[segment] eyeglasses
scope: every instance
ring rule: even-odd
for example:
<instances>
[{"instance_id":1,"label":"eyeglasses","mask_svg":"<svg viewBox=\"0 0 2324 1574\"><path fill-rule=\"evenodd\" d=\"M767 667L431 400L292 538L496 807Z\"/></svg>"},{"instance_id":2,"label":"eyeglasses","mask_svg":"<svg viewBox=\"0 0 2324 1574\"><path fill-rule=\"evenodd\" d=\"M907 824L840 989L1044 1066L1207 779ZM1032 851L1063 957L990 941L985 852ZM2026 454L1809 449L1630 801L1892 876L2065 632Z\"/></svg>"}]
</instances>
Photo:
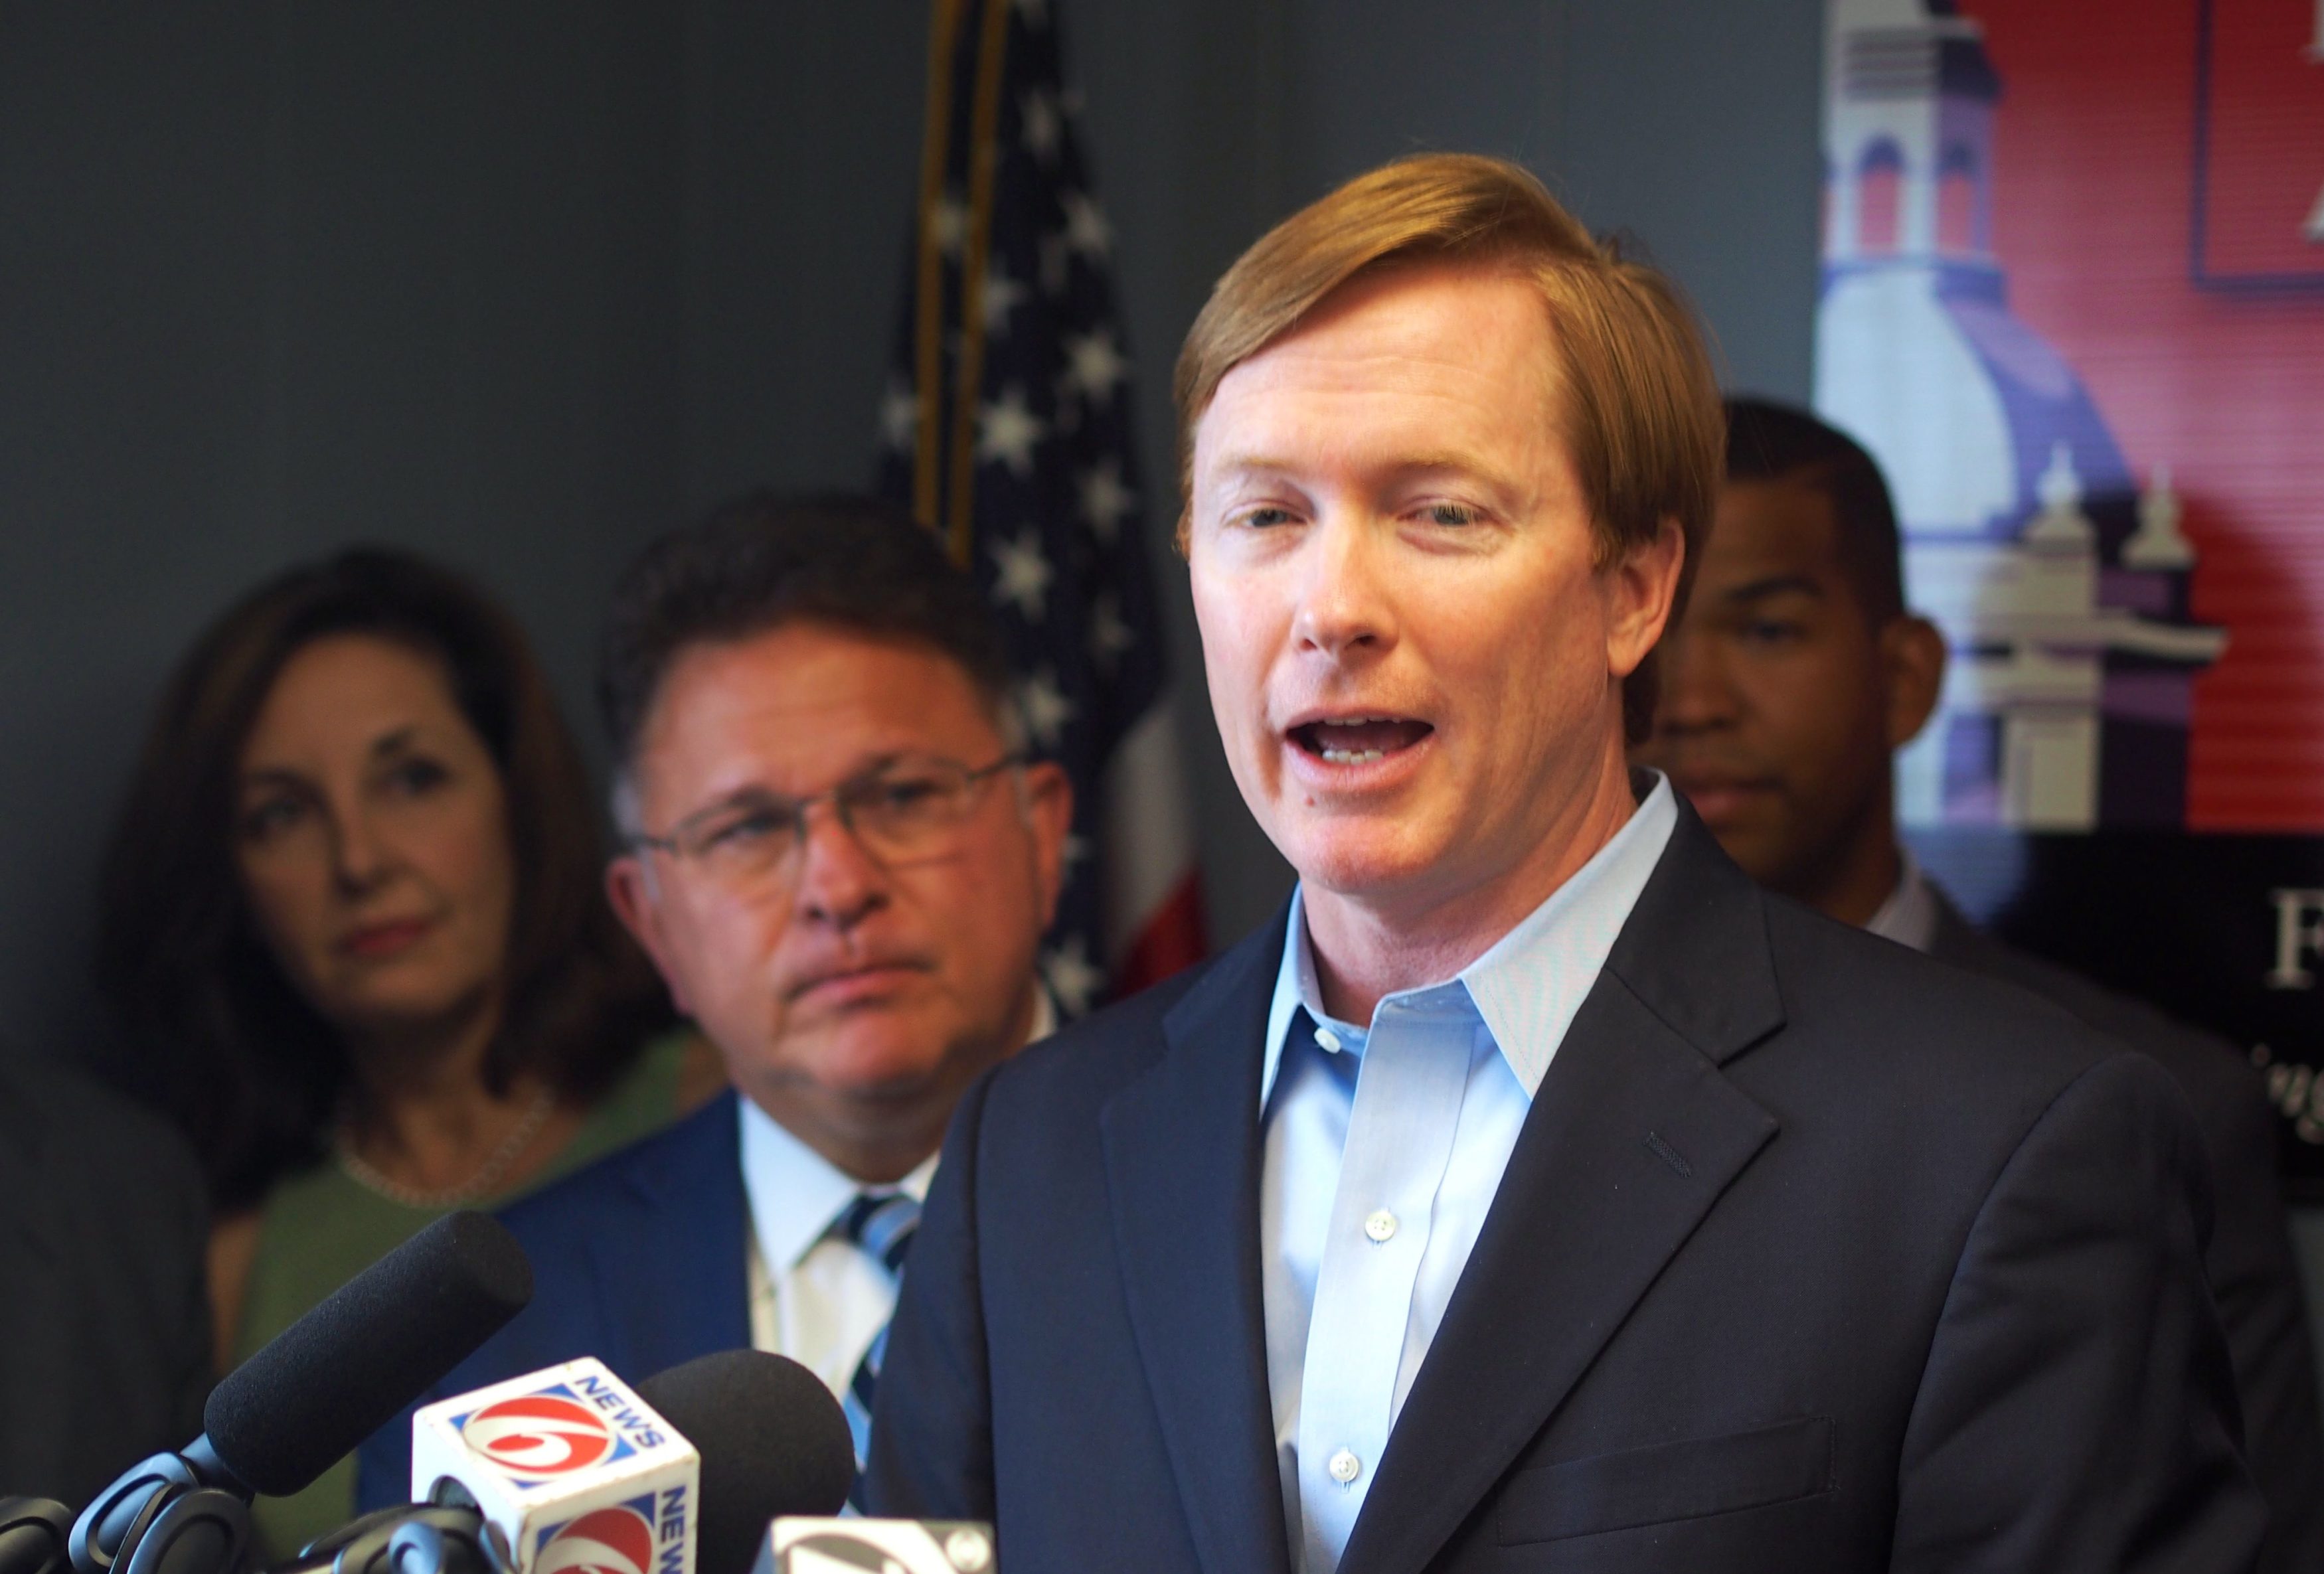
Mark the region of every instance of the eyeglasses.
<instances>
[{"instance_id":1,"label":"eyeglasses","mask_svg":"<svg viewBox=\"0 0 2324 1574\"><path fill-rule=\"evenodd\" d=\"M894 759L810 797L792 798L761 791L747 792L697 811L660 836L641 833L629 838L632 846L659 850L694 863L706 877L733 890L753 892L788 890L804 861L810 810L827 801L838 821L872 858L889 869L944 855L958 828L975 810L991 778L1026 761L1014 752L980 769L939 757Z\"/></svg>"}]
</instances>

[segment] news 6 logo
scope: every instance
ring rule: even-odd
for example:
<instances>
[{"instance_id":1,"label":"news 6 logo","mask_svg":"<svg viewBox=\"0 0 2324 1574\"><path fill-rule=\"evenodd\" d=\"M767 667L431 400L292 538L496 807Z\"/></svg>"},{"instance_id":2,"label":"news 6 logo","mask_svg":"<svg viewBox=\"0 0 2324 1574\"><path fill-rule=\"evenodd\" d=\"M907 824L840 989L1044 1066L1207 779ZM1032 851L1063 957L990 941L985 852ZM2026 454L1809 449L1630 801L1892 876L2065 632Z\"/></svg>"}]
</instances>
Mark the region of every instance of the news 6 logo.
<instances>
[{"instance_id":1,"label":"news 6 logo","mask_svg":"<svg viewBox=\"0 0 2324 1574\"><path fill-rule=\"evenodd\" d=\"M770 1532L773 1574L855 1574L865 1569L882 1574L996 1574L991 1526L982 1523L830 1518L787 1517L776 1519Z\"/></svg>"},{"instance_id":2,"label":"news 6 logo","mask_svg":"<svg viewBox=\"0 0 2324 1574\"><path fill-rule=\"evenodd\" d=\"M649 1494L633 1499L593 1509L567 1523L543 1528L530 1566L533 1574L655 1574L655 1496Z\"/></svg>"},{"instance_id":3,"label":"news 6 logo","mask_svg":"<svg viewBox=\"0 0 2324 1574\"><path fill-rule=\"evenodd\" d=\"M466 1447L519 1481L540 1485L595 1466L615 1463L638 1452L626 1437L565 1384L558 1383L535 1392L496 1400L453 1422Z\"/></svg>"}]
</instances>

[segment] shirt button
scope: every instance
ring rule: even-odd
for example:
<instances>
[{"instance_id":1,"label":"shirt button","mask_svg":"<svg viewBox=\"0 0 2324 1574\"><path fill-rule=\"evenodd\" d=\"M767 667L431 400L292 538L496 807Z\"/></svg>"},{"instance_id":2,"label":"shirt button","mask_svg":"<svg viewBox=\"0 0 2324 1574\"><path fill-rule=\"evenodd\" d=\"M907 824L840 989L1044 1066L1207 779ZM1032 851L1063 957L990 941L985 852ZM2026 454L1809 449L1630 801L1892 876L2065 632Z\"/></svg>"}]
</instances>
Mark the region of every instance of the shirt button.
<instances>
[{"instance_id":1,"label":"shirt button","mask_svg":"<svg viewBox=\"0 0 2324 1574\"><path fill-rule=\"evenodd\" d=\"M1335 1452L1327 1462L1327 1469L1332 1477L1343 1486L1352 1483L1361 1472L1361 1463L1353 1453L1343 1448Z\"/></svg>"},{"instance_id":2,"label":"shirt button","mask_svg":"<svg viewBox=\"0 0 2324 1574\"><path fill-rule=\"evenodd\" d=\"M1363 1228L1368 1237L1375 1243L1385 1243L1394 1236L1397 1229L1397 1220L1393 1213L1384 1208L1374 1211L1365 1220Z\"/></svg>"},{"instance_id":3,"label":"shirt button","mask_svg":"<svg viewBox=\"0 0 2324 1574\"><path fill-rule=\"evenodd\" d=\"M1317 1026L1314 1035L1314 1042L1326 1052L1338 1053L1344 1046L1337 1035L1328 1028Z\"/></svg>"}]
</instances>

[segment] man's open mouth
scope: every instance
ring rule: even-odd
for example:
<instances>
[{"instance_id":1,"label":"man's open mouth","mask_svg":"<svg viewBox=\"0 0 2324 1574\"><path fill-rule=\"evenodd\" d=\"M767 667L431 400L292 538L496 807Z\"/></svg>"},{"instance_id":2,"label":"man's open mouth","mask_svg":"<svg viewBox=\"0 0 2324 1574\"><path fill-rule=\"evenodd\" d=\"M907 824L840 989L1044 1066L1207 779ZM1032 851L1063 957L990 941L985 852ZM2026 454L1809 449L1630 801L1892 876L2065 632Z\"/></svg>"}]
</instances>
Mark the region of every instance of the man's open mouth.
<instances>
[{"instance_id":1,"label":"man's open mouth","mask_svg":"<svg viewBox=\"0 0 2324 1574\"><path fill-rule=\"evenodd\" d=\"M1414 745L1434 731L1431 723L1405 718L1370 716L1324 720L1297 724L1287 734L1299 748L1330 764L1358 764L1379 760Z\"/></svg>"}]
</instances>

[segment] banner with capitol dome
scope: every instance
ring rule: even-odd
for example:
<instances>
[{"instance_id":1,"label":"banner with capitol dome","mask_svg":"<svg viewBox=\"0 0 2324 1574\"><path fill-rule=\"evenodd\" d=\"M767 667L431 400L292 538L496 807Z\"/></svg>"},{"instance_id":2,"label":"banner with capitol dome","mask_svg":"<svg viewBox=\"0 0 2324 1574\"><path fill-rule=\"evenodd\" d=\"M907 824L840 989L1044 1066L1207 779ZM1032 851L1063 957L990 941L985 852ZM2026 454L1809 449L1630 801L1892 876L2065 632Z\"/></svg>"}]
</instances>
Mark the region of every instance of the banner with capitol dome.
<instances>
[{"instance_id":1,"label":"banner with capitol dome","mask_svg":"<svg viewBox=\"0 0 2324 1574\"><path fill-rule=\"evenodd\" d=\"M1898 808L1924 864L1974 913L2012 939L2229 1036L2268 1072L2294 1188L2324 1195L2324 0L1828 0L1822 272L1814 372L1818 410L1867 444L1889 476L1904 532L1908 596L1948 632L1952 661L1937 715L1899 760Z\"/></svg>"}]
</instances>

